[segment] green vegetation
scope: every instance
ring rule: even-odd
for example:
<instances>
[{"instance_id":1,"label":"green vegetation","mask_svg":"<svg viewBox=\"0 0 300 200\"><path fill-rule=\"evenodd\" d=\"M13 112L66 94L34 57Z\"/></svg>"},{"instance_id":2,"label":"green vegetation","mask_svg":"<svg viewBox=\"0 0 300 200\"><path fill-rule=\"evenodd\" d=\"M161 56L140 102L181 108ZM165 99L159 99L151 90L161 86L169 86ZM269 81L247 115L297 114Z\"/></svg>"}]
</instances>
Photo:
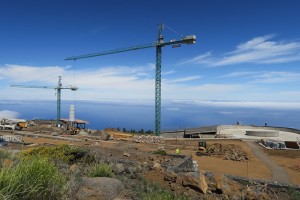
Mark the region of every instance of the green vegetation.
<instances>
[{"instance_id":1,"label":"green vegetation","mask_svg":"<svg viewBox=\"0 0 300 200\"><path fill-rule=\"evenodd\" d=\"M0 165L2 165L2 164L5 159L14 160L16 159L16 155L15 157L14 154L8 151L2 150L0 150Z\"/></svg>"},{"instance_id":2,"label":"green vegetation","mask_svg":"<svg viewBox=\"0 0 300 200\"><path fill-rule=\"evenodd\" d=\"M5 167L0 170L0 199L8 199L15 200L19 199L23 200L46 199L60 199L63 193L63 189L66 183L66 178L60 174L58 170L53 163L49 162L46 158L35 157L35 158L28 160L21 160L16 166L12 167Z\"/></svg>"},{"instance_id":3,"label":"green vegetation","mask_svg":"<svg viewBox=\"0 0 300 200\"><path fill-rule=\"evenodd\" d=\"M0 158L1 160L8 159L11 157L11 153L9 153L9 152L4 150L0 150Z\"/></svg>"},{"instance_id":4,"label":"green vegetation","mask_svg":"<svg viewBox=\"0 0 300 200\"><path fill-rule=\"evenodd\" d=\"M103 163L99 164L96 164L91 170L89 174L90 177L112 177L113 175L112 169L110 165Z\"/></svg>"},{"instance_id":5,"label":"green vegetation","mask_svg":"<svg viewBox=\"0 0 300 200\"><path fill-rule=\"evenodd\" d=\"M154 200L152 199L159 200L186 200L190 199L186 196L184 195L178 195L168 190L162 189L158 184L152 183L147 182L146 180L140 177L138 179L140 183L138 184L136 184L136 188L134 188L135 193L137 194L140 199L145 200Z\"/></svg>"},{"instance_id":6,"label":"green vegetation","mask_svg":"<svg viewBox=\"0 0 300 200\"><path fill-rule=\"evenodd\" d=\"M87 151L81 148L73 147L72 147L68 145L60 145L56 146L45 146L34 148L30 148L26 150L21 152L20 157L23 159L28 160L37 156L44 157L50 159L55 159L62 160L67 162L72 163L86 155Z\"/></svg>"},{"instance_id":7,"label":"green vegetation","mask_svg":"<svg viewBox=\"0 0 300 200\"><path fill-rule=\"evenodd\" d=\"M167 152L165 150L159 149L153 152L155 154L163 155L167 155Z\"/></svg>"},{"instance_id":8,"label":"green vegetation","mask_svg":"<svg viewBox=\"0 0 300 200\"><path fill-rule=\"evenodd\" d=\"M245 186L247 186L251 184L252 183L248 180L239 179L235 181L237 181L237 182Z\"/></svg>"},{"instance_id":9,"label":"green vegetation","mask_svg":"<svg viewBox=\"0 0 300 200\"><path fill-rule=\"evenodd\" d=\"M137 131L134 129L130 129L130 131L125 128L124 129L123 127L122 132L126 133L139 134L153 134L153 131L149 130L146 131L143 129ZM114 130L120 131L120 128L118 127Z\"/></svg>"},{"instance_id":10,"label":"green vegetation","mask_svg":"<svg viewBox=\"0 0 300 200\"><path fill-rule=\"evenodd\" d=\"M299 200L300 198L300 191L299 191L295 189L290 189L291 197L292 200Z\"/></svg>"}]
</instances>

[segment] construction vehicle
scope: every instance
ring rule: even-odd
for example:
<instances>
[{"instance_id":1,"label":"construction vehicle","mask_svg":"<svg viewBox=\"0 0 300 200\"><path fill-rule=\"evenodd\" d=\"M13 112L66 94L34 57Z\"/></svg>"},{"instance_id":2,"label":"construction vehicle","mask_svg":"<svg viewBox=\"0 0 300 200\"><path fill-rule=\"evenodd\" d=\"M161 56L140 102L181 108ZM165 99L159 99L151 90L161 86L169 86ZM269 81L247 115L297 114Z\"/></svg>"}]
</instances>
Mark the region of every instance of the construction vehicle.
<instances>
[{"instance_id":1,"label":"construction vehicle","mask_svg":"<svg viewBox=\"0 0 300 200\"><path fill-rule=\"evenodd\" d=\"M23 119L10 119L2 118L0 122L0 128L3 129L12 129L14 132L15 128L17 130L22 130L23 128L27 128L27 121Z\"/></svg>"},{"instance_id":2,"label":"construction vehicle","mask_svg":"<svg viewBox=\"0 0 300 200\"><path fill-rule=\"evenodd\" d=\"M27 128L28 126L26 119L25 121L18 121L16 124L16 129L18 130L22 130L23 128Z\"/></svg>"},{"instance_id":3,"label":"construction vehicle","mask_svg":"<svg viewBox=\"0 0 300 200\"><path fill-rule=\"evenodd\" d=\"M206 141L199 141L198 144L198 148L196 154L198 156L202 156L206 155L205 156L209 155L207 152L207 148Z\"/></svg>"},{"instance_id":4,"label":"construction vehicle","mask_svg":"<svg viewBox=\"0 0 300 200\"><path fill-rule=\"evenodd\" d=\"M71 135L75 135L79 134L80 130L81 129L76 127L72 127L69 129L71 133Z\"/></svg>"}]
</instances>

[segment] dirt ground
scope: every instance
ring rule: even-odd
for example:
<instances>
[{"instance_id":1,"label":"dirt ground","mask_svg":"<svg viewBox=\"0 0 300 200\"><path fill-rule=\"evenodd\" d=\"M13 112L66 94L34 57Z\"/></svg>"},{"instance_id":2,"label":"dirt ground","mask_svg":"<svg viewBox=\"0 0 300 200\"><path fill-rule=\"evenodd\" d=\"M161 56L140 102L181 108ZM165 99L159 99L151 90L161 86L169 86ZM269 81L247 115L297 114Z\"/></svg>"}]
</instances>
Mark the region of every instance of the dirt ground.
<instances>
[{"instance_id":1,"label":"dirt ground","mask_svg":"<svg viewBox=\"0 0 300 200\"><path fill-rule=\"evenodd\" d=\"M164 143L157 144L139 143L133 142L133 138L122 134L118 138L118 134L114 134L113 140L104 141L98 139L100 138L87 135L60 135L60 140L55 136L51 137L51 133L46 133L48 138L42 138L40 134L41 133L29 136L23 136L23 141L29 145L24 146L12 144L7 148L20 149L24 149L41 145L49 145L66 144L85 147L93 151L98 158L110 163L121 163L129 165L128 171L134 167L144 169L148 166L147 170L142 172L142 176L148 181L159 184L163 188L174 191L179 194L186 194L193 199L205 198L208 199L271 199L275 197L278 199L288 199L289 190L283 188L275 189L277 194L273 193L259 192L269 189L261 184L251 183L251 179L268 180L272 179L272 173L268 168L260 159L256 157L247 143L239 140L207 140L207 147L214 144L218 144L224 147L228 145L235 147L247 154L247 159L242 161L226 160L224 155L199 156L196 155L198 144L198 140L186 140L182 139L176 140L164 140ZM205 175L205 179L208 185L209 194L203 194L203 190L199 188L199 178L186 173L177 173L174 175L166 169L165 164L176 165L173 160L175 156L176 148L180 148L180 155L191 155L193 160L197 162L199 171ZM294 185L300 185L300 170L297 165L299 161L299 151L271 151L263 150L268 156L287 171ZM241 177L245 177L246 182L241 183L224 175L232 175ZM163 149L167 152L166 156L154 154L152 153L158 149ZM133 183L138 179L134 176L130 176L129 182ZM206 174L208 173L214 174L211 176ZM80 140L82 141L74 141L74 139ZM260 196L262 194L267 196Z\"/></svg>"},{"instance_id":2,"label":"dirt ground","mask_svg":"<svg viewBox=\"0 0 300 200\"><path fill-rule=\"evenodd\" d=\"M241 141L235 140L223 141L219 140L217 141L207 141L208 146L214 143L220 143L224 145L227 144L232 144L237 145L243 149L247 153L249 157L249 161L241 162L226 160L221 156L196 156L196 150L191 150L187 149L187 150L183 147L181 153L186 154L192 154L194 160L198 161L199 168L200 170L209 171L220 173L229 174L246 177L258 179L267 179L271 178L271 173L269 169L257 158L256 158L251 150L245 143ZM167 151L170 153L175 153L175 149ZM195 146L197 144L191 144ZM192 148L195 149L197 148Z\"/></svg>"},{"instance_id":3,"label":"dirt ground","mask_svg":"<svg viewBox=\"0 0 300 200\"><path fill-rule=\"evenodd\" d=\"M293 184L300 185L300 151L298 150L270 150L264 149L265 153L267 153L271 159L286 170L290 177L293 183Z\"/></svg>"},{"instance_id":4,"label":"dirt ground","mask_svg":"<svg viewBox=\"0 0 300 200\"><path fill-rule=\"evenodd\" d=\"M196 156L197 142L185 141L166 141L165 144L159 144L133 143L130 141L122 141L115 140L111 141L99 141L97 144L105 147L112 148L120 145L120 144L128 146L135 146L142 151L154 151L160 146L166 149L167 153L174 154L177 147L181 149L181 154L192 155L194 160L197 161L200 170L208 171L223 174L228 174L245 177L252 179L262 179L269 180L273 175L266 165L264 165L262 161L255 156L249 146L245 142L237 140L229 140L207 141L208 146L216 142L224 145L229 144L237 145L245 151L249 157L248 161L241 162L226 160L221 156ZM292 151L284 150L264 150L269 155L271 159L281 166L288 172L293 184L300 185L300 170L297 165L300 161L300 151L290 150ZM67 144L83 146L96 144L95 142L70 142L62 140L39 138L24 137L24 142L44 144Z\"/></svg>"},{"instance_id":5,"label":"dirt ground","mask_svg":"<svg viewBox=\"0 0 300 200\"><path fill-rule=\"evenodd\" d=\"M120 138L114 138L114 140L106 141L87 140L84 136L77 136L71 136L74 138L79 138L83 140L82 142L71 142L63 140L35 137L23 137L24 142L29 143L48 145L51 144L66 144L84 146L98 146L110 148L123 146L125 148L135 148L140 151L145 152L155 151L159 147L165 149L168 154L175 154L176 147L180 147L180 154L192 155L193 159L198 163L199 170L207 171L222 174L228 174L245 177L252 179L260 179L269 180L272 176L271 172L263 162L254 155L250 147L245 142L238 140L207 140L207 144L208 146L214 143L219 143L223 145L229 144L233 144L238 146L244 150L248 156L250 160L238 162L238 161L225 160L223 156L196 156L197 144L198 140L194 141L181 139L175 140L166 140L164 144L133 143L130 137L127 142L124 135ZM276 150L264 150L274 162L283 167L288 172L293 184L300 185L300 170L298 166L300 159L300 151Z\"/></svg>"}]
</instances>

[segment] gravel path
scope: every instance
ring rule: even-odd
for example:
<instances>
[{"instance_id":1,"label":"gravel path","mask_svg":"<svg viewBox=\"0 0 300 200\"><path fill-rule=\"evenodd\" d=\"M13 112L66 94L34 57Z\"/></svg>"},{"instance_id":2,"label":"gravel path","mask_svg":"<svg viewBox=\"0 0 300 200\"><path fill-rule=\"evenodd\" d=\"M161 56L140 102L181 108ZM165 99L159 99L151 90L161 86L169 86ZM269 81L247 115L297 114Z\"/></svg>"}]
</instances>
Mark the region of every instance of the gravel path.
<instances>
[{"instance_id":1,"label":"gravel path","mask_svg":"<svg viewBox=\"0 0 300 200\"><path fill-rule=\"evenodd\" d=\"M287 184L291 184L291 181L289 176L287 172L280 166L271 160L267 155L256 143L252 142L247 142L248 145L252 150L255 155L256 156L271 170L272 174L272 181L274 181Z\"/></svg>"}]
</instances>

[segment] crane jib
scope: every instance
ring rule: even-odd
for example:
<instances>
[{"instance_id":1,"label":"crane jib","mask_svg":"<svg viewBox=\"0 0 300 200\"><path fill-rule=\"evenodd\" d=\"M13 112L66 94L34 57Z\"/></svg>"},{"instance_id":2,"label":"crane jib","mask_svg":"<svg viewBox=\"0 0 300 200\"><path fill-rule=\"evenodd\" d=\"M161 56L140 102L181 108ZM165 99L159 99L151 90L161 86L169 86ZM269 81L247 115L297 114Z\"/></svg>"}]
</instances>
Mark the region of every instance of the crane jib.
<instances>
[{"instance_id":1,"label":"crane jib","mask_svg":"<svg viewBox=\"0 0 300 200\"><path fill-rule=\"evenodd\" d=\"M70 57L65 58L65 60L75 60L87 58L100 56L112 54L123 52L131 51L136 50L148 48L155 47L156 45L156 43L152 44L151 44L135 46L124 48L120 48L97 53L87 54L82 55L78 56Z\"/></svg>"},{"instance_id":2,"label":"crane jib","mask_svg":"<svg viewBox=\"0 0 300 200\"><path fill-rule=\"evenodd\" d=\"M75 61L79 59L89 58L94 57L124 52L148 48L152 47L156 47L156 68L155 89L155 131L156 135L160 135L161 111L161 69L162 47L169 45L171 45L174 47L179 47L181 43L182 44L195 44L196 42L196 36L194 35L187 36L183 37L178 40L172 40L168 42L163 42L164 38L162 34L162 30L164 29L164 25L163 24L159 24L158 29L158 37L157 42L151 44L145 45L134 46L125 48L121 48L97 53L87 54L78 56L70 57L65 58L65 60L73 60Z\"/></svg>"},{"instance_id":3,"label":"crane jib","mask_svg":"<svg viewBox=\"0 0 300 200\"><path fill-rule=\"evenodd\" d=\"M166 42L159 42L150 44L134 46L129 47L125 48L120 48L112 50L105 51L96 53L80 55L78 56L68 57L64 59L66 60L75 60L87 58L102 56L112 54L124 52L149 48L160 46L174 45L179 44L194 44L196 41L196 36L188 36L178 40L173 40Z\"/></svg>"}]
</instances>

